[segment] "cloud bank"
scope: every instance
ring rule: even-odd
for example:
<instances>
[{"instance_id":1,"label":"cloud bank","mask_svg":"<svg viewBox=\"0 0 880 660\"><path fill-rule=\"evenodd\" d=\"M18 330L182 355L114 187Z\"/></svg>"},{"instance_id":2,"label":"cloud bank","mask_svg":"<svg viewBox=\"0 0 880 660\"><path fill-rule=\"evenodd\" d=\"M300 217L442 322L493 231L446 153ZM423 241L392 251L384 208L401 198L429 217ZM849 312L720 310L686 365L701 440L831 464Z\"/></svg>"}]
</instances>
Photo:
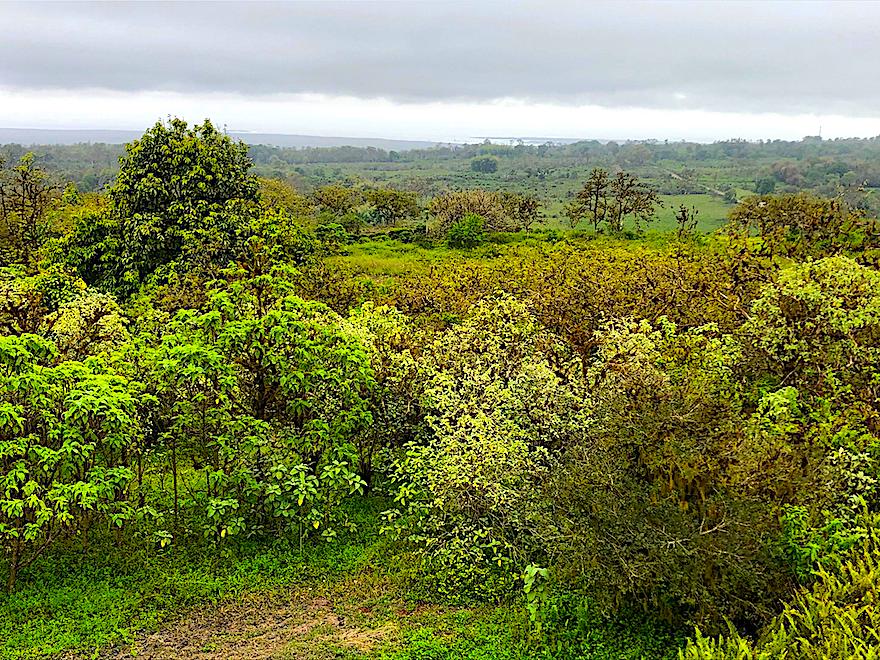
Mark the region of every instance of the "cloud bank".
<instances>
[{"instance_id":1,"label":"cloud bank","mask_svg":"<svg viewBox=\"0 0 880 660\"><path fill-rule=\"evenodd\" d=\"M880 4L872 2L462 2L441 2L145 3L0 3L0 95L0 124L15 117L8 104L51 94L90 97L162 95L192 99L231 98L274 107L287 98L346 98L418 109L435 105L486 107L502 98L534 108L635 108L664 112L701 112L873 118L880 114L880 78L875 71L880 58Z\"/></svg>"}]
</instances>

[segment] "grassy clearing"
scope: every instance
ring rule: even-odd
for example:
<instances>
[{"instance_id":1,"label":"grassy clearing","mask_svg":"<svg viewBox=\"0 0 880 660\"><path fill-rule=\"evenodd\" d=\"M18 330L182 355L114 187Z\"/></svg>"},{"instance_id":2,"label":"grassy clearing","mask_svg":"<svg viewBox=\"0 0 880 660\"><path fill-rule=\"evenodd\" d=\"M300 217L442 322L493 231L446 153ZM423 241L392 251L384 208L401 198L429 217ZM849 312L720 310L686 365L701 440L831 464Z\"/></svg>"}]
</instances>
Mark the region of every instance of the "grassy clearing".
<instances>
[{"instance_id":1,"label":"grassy clearing","mask_svg":"<svg viewBox=\"0 0 880 660\"><path fill-rule=\"evenodd\" d=\"M706 194L686 194L682 195L660 195L664 207L658 208L654 220L647 225L651 231L664 232L676 231L675 214L681 204L685 205L688 209L695 208L698 213L697 231L707 233L715 231L723 224L732 205L717 196ZM561 201L555 201L544 206L545 225L549 228L569 229L568 219L564 216L565 203ZM630 228L634 226L631 220L627 220L626 226Z\"/></svg>"},{"instance_id":2,"label":"grassy clearing","mask_svg":"<svg viewBox=\"0 0 880 660\"><path fill-rule=\"evenodd\" d=\"M449 257L455 252L441 245L434 247L423 247L422 246L390 240L371 240L346 246L345 254L327 258L328 264L334 266L344 263L362 272L373 274L397 275L428 270L432 264Z\"/></svg>"},{"instance_id":3,"label":"grassy clearing","mask_svg":"<svg viewBox=\"0 0 880 660\"><path fill-rule=\"evenodd\" d=\"M666 195L662 196L664 206L657 211L656 219L650 226L652 231L661 232L674 232L676 228L675 214L680 205L697 209L697 231L706 233L715 231L723 225L732 206L716 196L710 195Z\"/></svg>"},{"instance_id":4,"label":"grassy clearing","mask_svg":"<svg viewBox=\"0 0 880 660\"><path fill-rule=\"evenodd\" d=\"M389 547L370 522L386 504L380 499L358 501L351 514L361 525L358 534L341 535L335 543L307 545L301 553L296 542L246 543L220 551L206 546L160 552L150 548L115 548L111 543L95 546L86 553L71 546L34 565L23 577L19 588L10 596L0 595L0 657L4 660L42 658L153 658L165 660L201 658L284 658L304 660L371 658L378 660L505 660L517 658L625 659L674 657L679 638L641 619L612 621L589 615L587 609L568 608L576 620L567 639L538 644L530 638L522 606L516 598L511 603L456 607L414 600L395 567Z\"/></svg>"},{"instance_id":5,"label":"grassy clearing","mask_svg":"<svg viewBox=\"0 0 880 660\"><path fill-rule=\"evenodd\" d=\"M49 657L72 651L90 653L102 647L131 644L141 633L156 630L160 625L193 608L241 598L244 594L277 592L293 584L322 583L362 569L380 549L374 532L365 529L361 537L350 537L337 543L306 546L301 554L296 542L248 543L222 551L204 545L166 551L129 546L117 549L110 544L95 546L86 554L76 548L64 548L32 566L13 595L0 595L0 658L26 658ZM366 501L358 510L359 517L365 524L374 519L382 504Z\"/></svg>"}]
</instances>

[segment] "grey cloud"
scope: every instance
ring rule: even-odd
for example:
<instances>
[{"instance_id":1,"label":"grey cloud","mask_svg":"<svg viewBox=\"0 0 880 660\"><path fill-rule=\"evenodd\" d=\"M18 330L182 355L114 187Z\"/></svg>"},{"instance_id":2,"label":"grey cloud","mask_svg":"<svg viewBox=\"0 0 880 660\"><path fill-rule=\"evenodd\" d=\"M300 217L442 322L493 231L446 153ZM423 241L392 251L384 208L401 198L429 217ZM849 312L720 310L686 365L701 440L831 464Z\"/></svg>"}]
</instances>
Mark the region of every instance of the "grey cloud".
<instances>
[{"instance_id":1,"label":"grey cloud","mask_svg":"<svg viewBox=\"0 0 880 660\"><path fill-rule=\"evenodd\" d=\"M876 115L880 106L880 4L832 2L381 2L341 2L184 4L180 3L22 4L0 2L0 87L36 89L102 88L123 91L159 90L189 93L221 92L248 95L315 93L388 98L399 102L490 99L513 96L534 101L742 111L807 112Z\"/></svg>"}]
</instances>

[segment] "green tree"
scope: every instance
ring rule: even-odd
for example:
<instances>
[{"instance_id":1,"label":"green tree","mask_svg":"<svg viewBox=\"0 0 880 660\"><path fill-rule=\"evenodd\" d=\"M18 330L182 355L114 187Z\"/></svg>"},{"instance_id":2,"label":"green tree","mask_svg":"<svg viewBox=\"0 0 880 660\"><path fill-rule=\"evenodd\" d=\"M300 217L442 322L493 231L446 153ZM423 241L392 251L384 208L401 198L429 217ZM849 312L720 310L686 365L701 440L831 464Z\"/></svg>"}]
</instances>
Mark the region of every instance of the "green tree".
<instances>
[{"instance_id":1,"label":"green tree","mask_svg":"<svg viewBox=\"0 0 880 660\"><path fill-rule=\"evenodd\" d=\"M16 263L34 267L38 261L43 244L53 233L51 212L62 202L62 186L53 181L47 172L36 164L34 153L26 153L15 167L7 167L0 156L0 266Z\"/></svg>"},{"instance_id":2,"label":"green tree","mask_svg":"<svg viewBox=\"0 0 880 660\"><path fill-rule=\"evenodd\" d=\"M421 406L422 382L418 375L419 355L422 339L410 319L393 307L375 305L369 302L351 312L345 326L355 335L366 350L377 386L367 390L372 423L364 427L355 440L358 453L359 471L368 488L373 485L374 459L380 450L400 446L415 439L423 427L423 415Z\"/></svg>"},{"instance_id":3,"label":"green tree","mask_svg":"<svg viewBox=\"0 0 880 660\"><path fill-rule=\"evenodd\" d=\"M470 167L472 171L482 173L495 173L498 168L498 159L493 156L487 155L473 158L470 163Z\"/></svg>"},{"instance_id":4,"label":"green tree","mask_svg":"<svg viewBox=\"0 0 880 660\"><path fill-rule=\"evenodd\" d=\"M506 214L514 228L529 231L539 218L541 203L536 196L529 194L523 194L511 192L502 192L502 205Z\"/></svg>"},{"instance_id":5,"label":"green tree","mask_svg":"<svg viewBox=\"0 0 880 660\"><path fill-rule=\"evenodd\" d=\"M290 182L281 179L260 177L259 182L259 190L260 202L265 210L275 210L280 209L294 217L310 215L312 210L308 198L304 195L300 194Z\"/></svg>"},{"instance_id":6,"label":"green tree","mask_svg":"<svg viewBox=\"0 0 880 660\"><path fill-rule=\"evenodd\" d=\"M663 206L657 191L638 179L635 175L625 172L618 172L609 184L609 205L608 212L605 218L612 232L622 232L624 220L631 216L635 223L637 231L641 231L641 223L653 221L657 206Z\"/></svg>"},{"instance_id":7,"label":"green tree","mask_svg":"<svg viewBox=\"0 0 880 660\"><path fill-rule=\"evenodd\" d=\"M469 214L453 224L448 230L446 239L447 243L450 247L468 249L473 248L481 244L485 241L485 219L477 214Z\"/></svg>"},{"instance_id":8,"label":"green tree","mask_svg":"<svg viewBox=\"0 0 880 660\"><path fill-rule=\"evenodd\" d=\"M416 193L388 188L373 188L365 191L364 195L367 203L372 207L369 212L369 216L376 225L390 226L417 220L421 212L418 195Z\"/></svg>"},{"instance_id":9,"label":"green tree","mask_svg":"<svg viewBox=\"0 0 880 660\"><path fill-rule=\"evenodd\" d=\"M598 233L600 227L605 221L610 208L609 193L611 181L607 171L601 168L594 168L583 187L577 194L575 200L566 207L565 213L573 230L583 219L588 219Z\"/></svg>"},{"instance_id":10,"label":"green tree","mask_svg":"<svg viewBox=\"0 0 880 660\"><path fill-rule=\"evenodd\" d=\"M759 195L764 195L771 194L775 191L776 183L776 179L772 177L759 177L755 183L755 192Z\"/></svg>"},{"instance_id":11,"label":"green tree","mask_svg":"<svg viewBox=\"0 0 880 660\"><path fill-rule=\"evenodd\" d=\"M99 363L64 362L51 367L55 349L51 343L32 335L0 338L0 539L8 566L7 587L11 591L21 570L29 565L66 532L77 531L84 539L96 518L105 518L115 529L121 526L134 515L127 491L134 474L127 464L140 431L134 400L126 380L105 370Z\"/></svg>"},{"instance_id":12,"label":"green tree","mask_svg":"<svg viewBox=\"0 0 880 660\"><path fill-rule=\"evenodd\" d=\"M215 247L213 258L223 265L231 256L241 224L241 205L255 205L258 199L258 180L250 172L251 163L245 144L235 142L207 121L190 129L184 120L174 118L167 123L158 122L139 139L127 145L116 181L109 193L111 205L109 211L81 219L70 241L69 260L90 283L128 296L159 268L177 261L188 251L193 254L206 242Z\"/></svg>"},{"instance_id":13,"label":"green tree","mask_svg":"<svg viewBox=\"0 0 880 660\"><path fill-rule=\"evenodd\" d=\"M318 187L312 194L312 198L316 206L321 210L338 217L346 215L363 203L364 199L361 191L352 187L335 184Z\"/></svg>"},{"instance_id":14,"label":"green tree","mask_svg":"<svg viewBox=\"0 0 880 660\"><path fill-rule=\"evenodd\" d=\"M374 383L367 355L356 338L342 329L342 320L328 308L289 295L294 286L281 266L255 276L243 269L227 273L227 280L215 282L204 311L181 310L171 322L158 347L150 353L147 379L159 399L161 441L169 461L176 528L180 526L183 508L196 518L205 534L218 540L244 533L297 531L301 539L318 529L326 538L336 533L330 523L340 517L340 500L362 490L364 483L356 472L355 440L370 422L368 394Z\"/></svg>"},{"instance_id":15,"label":"green tree","mask_svg":"<svg viewBox=\"0 0 880 660\"><path fill-rule=\"evenodd\" d=\"M491 232L512 231L521 229L517 215L531 216L531 202L525 202L525 209L518 209L519 202L511 203L512 199L501 193L479 189L471 189L446 193L435 197L429 203L429 213L434 217L430 230L444 236L453 225L471 214L479 215L484 219L486 230Z\"/></svg>"}]
</instances>

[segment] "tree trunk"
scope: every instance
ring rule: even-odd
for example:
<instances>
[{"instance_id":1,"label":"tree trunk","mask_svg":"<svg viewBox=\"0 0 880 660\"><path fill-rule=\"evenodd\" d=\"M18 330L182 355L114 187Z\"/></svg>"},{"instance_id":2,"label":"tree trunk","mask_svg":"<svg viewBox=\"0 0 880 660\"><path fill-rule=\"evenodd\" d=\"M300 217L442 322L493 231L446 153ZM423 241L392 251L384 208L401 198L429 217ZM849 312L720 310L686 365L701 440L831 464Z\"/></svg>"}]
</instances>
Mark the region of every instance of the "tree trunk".
<instances>
[{"instance_id":1,"label":"tree trunk","mask_svg":"<svg viewBox=\"0 0 880 660\"><path fill-rule=\"evenodd\" d=\"M14 588L16 582L19 560L19 551L18 547L14 547L8 569L7 588L7 593L11 594Z\"/></svg>"},{"instance_id":2,"label":"tree trunk","mask_svg":"<svg viewBox=\"0 0 880 660\"><path fill-rule=\"evenodd\" d=\"M178 484L177 461L177 457L176 438L172 443L172 464L173 488L174 510L174 520L175 532L178 528Z\"/></svg>"}]
</instances>

